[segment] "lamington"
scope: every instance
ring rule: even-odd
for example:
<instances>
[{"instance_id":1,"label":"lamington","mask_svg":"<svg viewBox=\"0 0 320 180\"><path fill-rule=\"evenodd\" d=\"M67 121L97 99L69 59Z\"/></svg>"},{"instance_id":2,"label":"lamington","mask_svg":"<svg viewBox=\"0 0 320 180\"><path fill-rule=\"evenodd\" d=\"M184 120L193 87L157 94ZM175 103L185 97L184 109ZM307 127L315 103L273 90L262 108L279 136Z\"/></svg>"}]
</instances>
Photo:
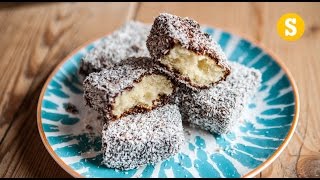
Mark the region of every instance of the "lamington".
<instances>
[{"instance_id":1,"label":"lamington","mask_svg":"<svg viewBox=\"0 0 320 180\"><path fill-rule=\"evenodd\" d=\"M200 91L193 91L188 88L180 87L175 100L178 104L184 121L202 129L210 131L211 133L222 134L230 132L233 128L237 126L240 117L250 98L254 96L261 82L261 72L255 69L246 67L238 63L233 62L229 62L231 69L231 73L226 80L209 89L207 89Z\"/></svg>"},{"instance_id":2,"label":"lamington","mask_svg":"<svg viewBox=\"0 0 320 180\"><path fill-rule=\"evenodd\" d=\"M98 72L102 70L102 68L107 68L112 66L120 62L124 59L131 57L137 57L144 56L148 57L150 56L145 43L148 35L150 31L151 26L137 21L130 21L125 24L119 29L103 39L104 40L82 58L80 65L79 71L80 79L83 81L87 75L93 72Z\"/></svg>"},{"instance_id":3,"label":"lamington","mask_svg":"<svg viewBox=\"0 0 320 180\"><path fill-rule=\"evenodd\" d=\"M102 134L103 163L108 167L123 170L127 170L136 168L146 164L153 164L174 155L179 152L185 140L184 139L181 116L178 108L176 105L169 104L146 113L141 113L124 117L114 121L108 121L104 126Z\"/></svg>"},{"instance_id":4,"label":"lamington","mask_svg":"<svg viewBox=\"0 0 320 180\"><path fill-rule=\"evenodd\" d=\"M114 120L130 114L143 113L164 105L169 102L170 99L175 92L176 88L174 82L165 74L160 70L162 68L152 64L150 58L146 57L141 57L139 58L129 58L115 66L108 68L96 73L92 73L83 81L84 93L84 99L87 105L100 113L107 120Z\"/></svg>"},{"instance_id":5,"label":"lamington","mask_svg":"<svg viewBox=\"0 0 320 180\"><path fill-rule=\"evenodd\" d=\"M227 58L221 48L208 34L201 31L200 26L196 21L188 18L184 18L166 13L162 13L157 17L155 19L148 36L146 44L151 56L153 60L161 64L165 69L168 74L176 79L181 83L194 90L199 89L204 89L209 88L226 78L230 73L230 68L226 62Z\"/></svg>"}]
</instances>

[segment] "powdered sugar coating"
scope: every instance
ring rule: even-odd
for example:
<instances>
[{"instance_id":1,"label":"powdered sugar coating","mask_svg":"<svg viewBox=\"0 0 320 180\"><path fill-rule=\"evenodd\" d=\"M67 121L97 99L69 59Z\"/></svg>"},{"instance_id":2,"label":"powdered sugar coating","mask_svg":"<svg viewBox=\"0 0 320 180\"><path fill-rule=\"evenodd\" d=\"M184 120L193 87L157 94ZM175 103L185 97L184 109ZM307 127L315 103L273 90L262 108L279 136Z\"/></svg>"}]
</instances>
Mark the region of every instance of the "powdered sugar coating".
<instances>
[{"instance_id":1,"label":"powdered sugar coating","mask_svg":"<svg viewBox=\"0 0 320 180\"><path fill-rule=\"evenodd\" d=\"M90 51L81 61L79 73L83 80L87 75L93 72L99 72L103 68L111 67L115 64L119 63L120 61L129 57L137 57L144 56L148 57L150 56L145 43L150 30L150 25L144 24L140 22L134 21L129 21L128 23L124 24L121 28L105 38L98 46Z\"/></svg>"},{"instance_id":2,"label":"powdered sugar coating","mask_svg":"<svg viewBox=\"0 0 320 180\"><path fill-rule=\"evenodd\" d=\"M230 76L228 76L226 80L209 89L198 91L191 91L190 89L182 87L179 90L175 100L179 105L183 120L213 133L221 134L229 132L237 125L239 118L249 99L254 95L260 84L261 80L261 72L252 68L249 68L234 62L229 62L232 70Z\"/></svg>"},{"instance_id":3,"label":"powdered sugar coating","mask_svg":"<svg viewBox=\"0 0 320 180\"><path fill-rule=\"evenodd\" d=\"M101 70L100 72L92 73L85 79L83 83L84 91L84 99L86 104L90 107L102 114L106 120L113 120L116 118L112 113L113 104L116 97L124 91L128 91L133 88L134 84L141 81L142 77L147 75L154 74L161 74L161 71L154 65L152 65L150 58L146 57L141 57L139 58L129 58L115 66ZM147 109L140 107L136 107L125 112L122 116L124 115L145 112L165 104L169 101L170 96L163 96L153 102L153 106L151 109Z\"/></svg>"},{"instance_id":4,"label":"powdered sugar coating","mask_svg":"<svg viewBox=\"0 0 320 180\"><path fill-rule=\"evenodd\" d=\"M182 18L178 16L166 13L161 13L154 21L147 40L147 47L149 51L152 58L156 61L161 62L162 57L169 54L170 50L177 44L199 55L204 55L208 56L214 60L224 71L225 75L220 81L225 79L230 73L230 68L226 62L227 58L219 45L207 34L202 32L199 24L195 21L191 19L187 18ZM168 71L170 76L175 76L182 83L191 88L206 88L210 86L197 86L191 83L190 79L184 78L180 75L174 70L170 70L166 65L162 64Z\"/></svg>"},{"instance_id":5,"label":"powdered sugar coating","mask_svg":"<svg viewBox=\"0 0 320 180\"><path fill-rule=\"evenodd\" d=\"M153 164L176 154L181 148L184 142L182 122L178 107L175 105L168 104L164 106L143 114L130 115L115 121L110 121L104 125L104 129L102 133L103 153L103 162L107 167L125 170L136 168L149 163Z\"/></svg>"}]
</instances>

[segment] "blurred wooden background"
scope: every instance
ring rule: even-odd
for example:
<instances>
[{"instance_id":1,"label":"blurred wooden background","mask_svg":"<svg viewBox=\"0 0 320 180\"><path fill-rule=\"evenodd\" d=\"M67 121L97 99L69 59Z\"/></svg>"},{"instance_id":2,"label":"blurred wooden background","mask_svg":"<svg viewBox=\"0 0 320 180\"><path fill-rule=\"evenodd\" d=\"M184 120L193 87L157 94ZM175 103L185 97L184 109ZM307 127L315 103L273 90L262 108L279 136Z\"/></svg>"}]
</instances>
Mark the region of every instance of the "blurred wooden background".
<instances>
[{"instance_id":1,"label":"blurred wooden background","mask_svg":"<svg viewBox=\"0 0 320 180\"><path fill-rule=\"evenodd\" d=\"M0 115L0 177L70 177L51 157L41 142L36 123L36 110L38 98L42 87L49 74L60 61L74 49L89 40L113 31L127 20L134 19L150 23L161 12L167 12L196 19L199 23L221 28L254 39L267 47L282 59L292 73L298 86L301 102L301 112L297 129L291 141L280 157L256 177L315 177L320 176L320 114L319 110L320 104L319 90L320 86L320 21L319 17L320 3L124 3L70 3L6 3L0 4ZM301 39L295 42L286 42L279 37L276 32L276 22L281 15L290 12L298 13L305 21L305 33Z\"/></svg>"}]
</instances>

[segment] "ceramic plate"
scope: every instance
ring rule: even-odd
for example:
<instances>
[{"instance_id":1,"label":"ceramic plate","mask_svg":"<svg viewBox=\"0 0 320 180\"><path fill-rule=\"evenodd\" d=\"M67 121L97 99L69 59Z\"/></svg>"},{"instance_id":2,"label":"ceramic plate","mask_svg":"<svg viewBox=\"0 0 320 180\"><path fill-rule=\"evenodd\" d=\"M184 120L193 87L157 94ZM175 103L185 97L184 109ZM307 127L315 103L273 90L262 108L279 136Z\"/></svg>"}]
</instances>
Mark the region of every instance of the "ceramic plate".
<instances>
[{"instance_id":1,"label":"ceramic plate","mask_svg":"<svg viewBox=\"0 0 320 180\"><path fill-rule=\"evenodd\" d=\"M256 96L248 103L242 118L242 123L234 132L220 136L213 135L205 131L187 128L190 134L180 153L154 165L148 165L135 170L123 171L107 168L101 164L102 156L101 149L101 137L91 132L92 128L88 127L85 122L89 117L82 99L83 92L77 74L81 57L101 42L103 37L79 49L71 54L57 66L46 82L41 93L38 106L38 127L43 143L51 155L62 168L75 177L253 177L270 164L283 150L292 136L297 123L299 108L299 102L297 88L290 74L277 58L262 48L247 40L217 28L205 27L202 29L213 37L221 46L230 60L238 62L246 66L258 69L262 72L263 81ZM70 104L75 105L77 109L70 108Z\"/></svg>"}]
</instances>

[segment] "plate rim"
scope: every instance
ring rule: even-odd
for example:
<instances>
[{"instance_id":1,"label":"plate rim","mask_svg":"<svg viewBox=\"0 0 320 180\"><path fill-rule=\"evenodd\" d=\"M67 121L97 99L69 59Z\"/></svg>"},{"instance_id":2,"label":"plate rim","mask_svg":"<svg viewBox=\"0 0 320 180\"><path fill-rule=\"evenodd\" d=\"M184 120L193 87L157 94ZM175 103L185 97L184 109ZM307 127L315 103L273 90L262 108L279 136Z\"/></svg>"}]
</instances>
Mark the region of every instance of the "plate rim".
<instances>
[{"instance_id":1,"label":"plate rim","mask_svg":"<svg viewBox=\"0 0 320 180\"><path fill-rule=\"evenodd\" d=\"M284 140L274 153L262 163L257 167L244 175L240 178L251 178L255 176L269 166L282 152L286 148L292 137L294 133L297 126L300 112L300 101L298 89L295 81L290 71L279 56L274 53L261 42L249 37L242 33L236 33L233 31L221 28L217 26L203 25L203 27L214 29L217 29L230 34L236 36L249 42L257 47L261 48L265 52L278 64L285 73L288 78L293 90L295 106L294 115L292 123L287 135ZM79 178L86 178L78 173L65 163L54 151L50 145L44 133L42 125L41 110L44 94L47 88L53 77L58 71L73 55L89 45L111 34L110 32L109 32L102 36L100 35L87 41L73 50L60 62L56 65L54 69L47 78L42 88L41 92L39 96L37 108L37 123L38 129L42 142L47 150L51 156L59 165L63 169L67 172L74 177Z\"/></svg>"}]
</instances>

